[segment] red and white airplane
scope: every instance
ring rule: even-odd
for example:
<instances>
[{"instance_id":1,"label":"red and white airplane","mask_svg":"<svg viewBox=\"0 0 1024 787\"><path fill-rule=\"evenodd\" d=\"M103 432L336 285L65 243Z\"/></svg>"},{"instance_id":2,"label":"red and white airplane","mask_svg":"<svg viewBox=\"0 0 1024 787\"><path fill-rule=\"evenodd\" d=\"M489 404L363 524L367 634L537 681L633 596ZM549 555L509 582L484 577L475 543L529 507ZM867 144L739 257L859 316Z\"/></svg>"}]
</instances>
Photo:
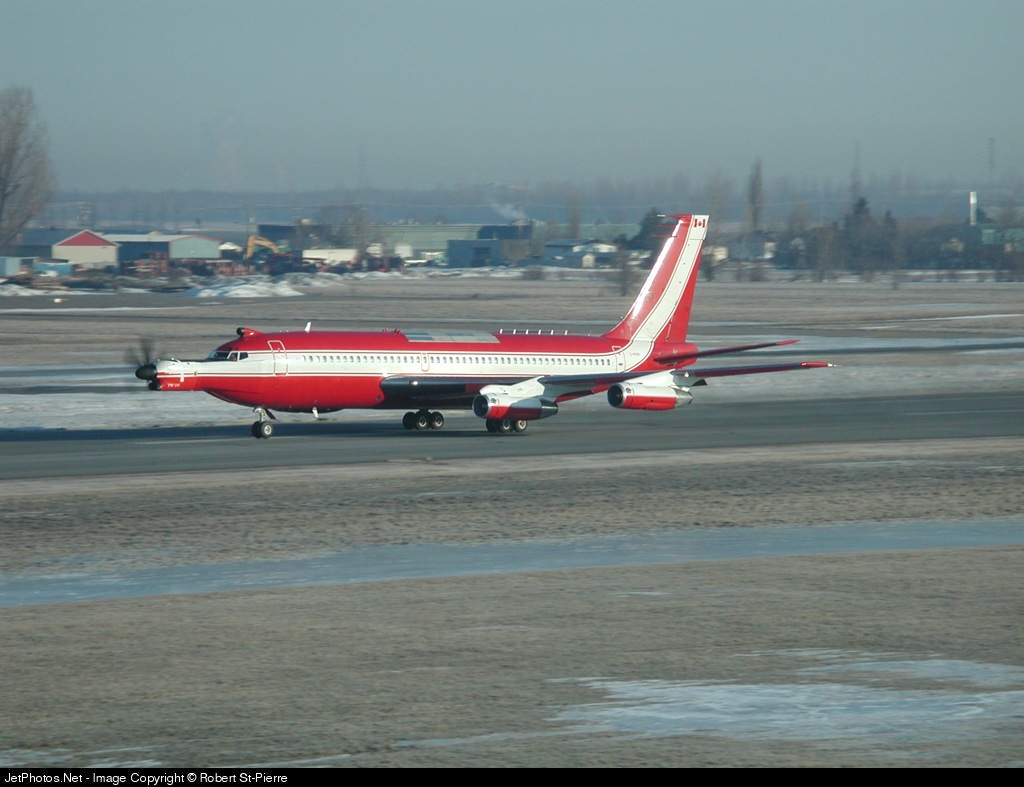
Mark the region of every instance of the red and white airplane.
<instances>
[{"instance_id":1,"label":"red and white airplane","mask_svg":"<svg viewBox=\"0 0 1024 787\"><path fill-rule=\"evenodd\" d=\"M707 215L674 215L675 224L631 309L613 329L599 336L565 335L534 331L499 332L392 330L374 332L312 331L265 333L238 327L237 338L216 348L206 360L158 360L141 364L135 375L160 391L204 391L225 401L251 407L259 416L250 429L256 438L271 438L275 410L319 414L346 409L408 409L402 423L409 430L439 429L445 424L441 409L472 409L493 433L524 432L530 421L555 415L564 401L604 392L612 407L639 410L668 410L691 402L690 388L706 384L706 378L832 366L816 362L705 369L687 369L700 358L793 343L793 340L702 350L686 340L701 251L708 224Z\"/></svg>"}]
</instances>

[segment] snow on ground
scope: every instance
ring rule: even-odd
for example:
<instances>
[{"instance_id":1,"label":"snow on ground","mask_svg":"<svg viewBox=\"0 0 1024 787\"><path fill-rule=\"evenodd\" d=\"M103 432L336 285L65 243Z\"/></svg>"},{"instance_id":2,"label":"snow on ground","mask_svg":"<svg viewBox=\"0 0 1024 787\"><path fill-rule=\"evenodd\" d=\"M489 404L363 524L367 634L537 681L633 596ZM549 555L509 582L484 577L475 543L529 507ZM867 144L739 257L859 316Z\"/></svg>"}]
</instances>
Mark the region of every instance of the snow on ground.
<instances>
[{"instance_id":1,"label":"snow on ground","mask_svg":"<svg viewBox=\"0 0 1024 787\"><path fill-rule=\"evenodd\" d=\"M305 294L284 281L261 278L260 280L234 280L208 286L194 288L185 292L185 296L200 298L244 298L267 297L287 297L300 296Z\"/></svg>"},{"instance_id":2,"label":"snow on ground","mask_svg":"<svg viewBox=\"0 0 1024 787\"><path fill-rule=\"evenodd\" d=\"M345 274L319 273L291 273L276 277L270 277L257 275L244 277L215 277L197 284L183 293L186 297L203 298L259 298L286 297L335 292L349 288L353 282L385 280L404 281L419 279L450 278L485 278L514 279L523 277L523 268L489 268L451 269L445 268L413 269L401 272L354 272ZM0 281L0 297L29 297L40 296L56 298L82 294L97 294L96 290L38 290ZM601 270L577 270L561 268L543 268L541 275L548 278L567 280L603 278L609 272ZM121 292L148 292L143 289L135 290L122 288Z\"/></svg>"},{"instance_id":3,"label":"snow on ground","mask_svg":"<svg viewBox=\"0 0 1024 787\"><path fill-rule=\"evenodd\" d=\"M40 290L29 288L16 284L7 282L5 283L0 283L0 297L25 297L46 296L52 298L61 298L65 296L71 296L79 294L85 294L87 291L69 290Z\"/></svg>"}]
</instances>

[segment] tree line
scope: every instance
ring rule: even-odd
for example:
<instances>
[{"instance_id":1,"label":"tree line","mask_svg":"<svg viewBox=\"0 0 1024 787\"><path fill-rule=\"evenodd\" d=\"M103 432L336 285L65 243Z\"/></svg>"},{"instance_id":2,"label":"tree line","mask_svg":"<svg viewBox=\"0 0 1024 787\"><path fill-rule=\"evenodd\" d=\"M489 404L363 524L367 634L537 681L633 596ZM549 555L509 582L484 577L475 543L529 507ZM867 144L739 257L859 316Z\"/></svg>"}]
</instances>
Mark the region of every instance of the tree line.
<instances>
[{"instance_id":1,"label":"tree line","mask_svg":"<svg viewBox=\"0 0 1024 787\"><path fill-rule=\"evenodd\" d=\"M995 271L998 279L1024 281L1024 235L1009 214L1003 216L1001 221L991 221L982 213L974 226L965 221L950 223L918 220L900 221L888 209L880 216L873 213L866 199L859 196L841 220L816 226L788 226L777 234L773 262L777 267L806 273L816 281L824 281L842 272L854 273L867 281L884 274L898 281L904 272L914 270L982 269Z\"/></svg>"}]
</instances>

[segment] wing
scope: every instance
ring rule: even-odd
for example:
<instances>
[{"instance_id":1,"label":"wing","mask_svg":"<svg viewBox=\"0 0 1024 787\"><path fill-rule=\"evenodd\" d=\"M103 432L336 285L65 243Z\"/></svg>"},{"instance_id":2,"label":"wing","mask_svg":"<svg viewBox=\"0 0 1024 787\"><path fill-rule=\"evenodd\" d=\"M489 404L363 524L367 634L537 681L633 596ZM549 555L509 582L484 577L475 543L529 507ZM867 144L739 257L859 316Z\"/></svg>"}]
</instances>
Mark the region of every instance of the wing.
<instances>
[{"instance_id":1,"label":"wing","mask_svg":"<svg viewBox=\"0 0 1024 787\"><path fill-rule=\"evenodd\" d=\"M618 383L632 381L650 385L667 385L683 390L706 384L707 378L767 373L834 366L828 362L811 361L793 363L700 369L678 367L671 369L642 372L631 371L615 373L496 378L492 377L420 377L398 376L384 379L379 385L386 398L383 407L469 407L483 388L492 386L513 397L535 397L554 402L559 402L599 393ZM771 343L755 347L774 346L781 343ZM736 348L728 348L733 352L741 351Z\"/></svg>"},{"instance_id":2,"label":"wing","mask_svg":"<svg viewBox=\"0 0 1024 787\"><path fill-rule=\"evenodd\" d=\"M427 407L431 406L468 407L482 388L487 385L514 385L521 382L526 378L462 377L396 376L383 379L380 383L381 390L385 396L384 407Z\"/></svg>"},{"instance_id":3,"label":"wing","mask_svg":"<svg viewBox=\"0 0 1024 787\"><path fill-rule=\"evenodd\" d=\"M494 386L521 396L538 396L555 402L590 395L605 390L611 385L637 376L635 372L594 375L549 375L538 377L449 377L445 378L400 376L385 378L379 385L386 398L382 406L388 408L415 407L470 407L475 397L485 387Z\"/></svg>"}]
</instances>

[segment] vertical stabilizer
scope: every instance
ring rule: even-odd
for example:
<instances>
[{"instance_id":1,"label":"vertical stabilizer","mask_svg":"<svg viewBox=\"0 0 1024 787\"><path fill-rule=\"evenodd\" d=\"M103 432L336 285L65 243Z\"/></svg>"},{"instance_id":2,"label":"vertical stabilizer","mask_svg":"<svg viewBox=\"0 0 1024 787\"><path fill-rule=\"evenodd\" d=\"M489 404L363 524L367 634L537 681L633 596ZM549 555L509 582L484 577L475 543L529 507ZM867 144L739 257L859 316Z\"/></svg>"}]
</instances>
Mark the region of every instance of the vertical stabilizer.
<instances>
[{"instance_id":1,"label":"vertical stabilizer","mask_svg":"<svg viewBox=\"0 0 1024 787\"><path fill-rule=\"evenodd\" d=\"M626 341L636 339L646 341L684 341L686 337L702 247L707 231L708 215L683 215L675 217L676 223L630 310L615 328L604 335L608 338Z\"/></svg>"}]
</instances>

